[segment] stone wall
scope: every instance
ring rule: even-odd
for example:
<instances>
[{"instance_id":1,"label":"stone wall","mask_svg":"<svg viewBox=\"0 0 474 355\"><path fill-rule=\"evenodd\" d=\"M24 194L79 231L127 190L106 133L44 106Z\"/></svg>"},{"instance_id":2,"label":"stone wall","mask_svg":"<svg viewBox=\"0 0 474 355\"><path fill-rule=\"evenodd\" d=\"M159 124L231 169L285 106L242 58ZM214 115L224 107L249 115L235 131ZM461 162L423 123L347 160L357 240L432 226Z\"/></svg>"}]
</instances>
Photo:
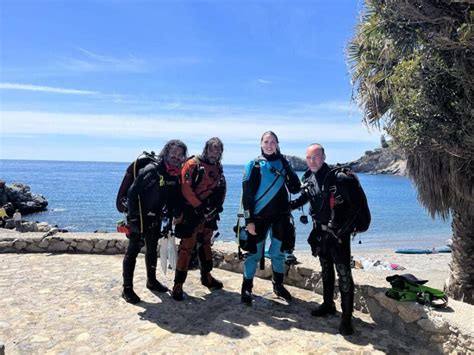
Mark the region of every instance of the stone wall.
<instances>
[{"instance_id":1,"label":"stone wall","mask_svg":"<svg viewBox=\"0 0 474 355\"><path fill-rule=\"evenodd\" d=\"M467 332L457 326L447 316L451 312L464 311L458 307L469 307L469 312L474 314L474 307L459 302L451 301L450 309L442 310L431 309L414 302L400 302L385 296L386 288L363 284L358 284L356 279L354 308L364 313L368 313L375 322L381 324L402 335L419 341L426 342L426 346L444 353L474 351L474 344L473 331ZM321 273L303 265L287 265L286 270L285 284L309 290L322 294L322 280ZM243 264L238 258L237 253L215 251L215 267L234 272L243 273ZM272 274L270 263L266 261L265 270L257 270L256 276L270 280Z\"/></svg>"},{"instance_id":2,"label":"stone wall","mask_svg":"<svg viewBox=\"0 0 474 355\"><path fill-rule=\"evenodd\" d=\"M51 236L44 237L40 236L31 236L7 237L0 237L0 253L9 253L52 252L79 253L108 254L124 254L128 244L128 240L124 237L120 238L114 237L107 238L102 235L96 238L78 237L74 235L69 236L67 233L63 234L61 233Z\"/></svg>"},{"instance_id":3,"label":"stone wall","mask_svg":"<svg viewBox=\"0 0 474 355\"><path fill-rule=\"evenodd\" d=\"M465 331L449 318L449 312L464 312L461 307L467 307L467 312L473 313L473 306L458 302L450 301L450 309L442 311L429 309L417 303L396 301L385 296L385 288L366 284L355 284L355 308L360 311L369 314L374 321L402 335L426 342L427 347L435 347L437 351L446 352L459 352L474 351L473 331ZM78 237L77 235L59 234L47 237L15 234L15 236L0 236L0 253L20 253L41 252L64 253L124 254L129 242L125 237L119 237L115 234L109 236L102 234L98 237ZM322 294L322 282L320 272L302 264L288 266L285 284L309 290ZM243 264L236 253L216 247L214 253L214 265L219 268L238 273L243 273ZM266 279L270 279L272 274L270 262L266 261L265 270L257 270L256 276Z\"/></svg>"}]
</instances>

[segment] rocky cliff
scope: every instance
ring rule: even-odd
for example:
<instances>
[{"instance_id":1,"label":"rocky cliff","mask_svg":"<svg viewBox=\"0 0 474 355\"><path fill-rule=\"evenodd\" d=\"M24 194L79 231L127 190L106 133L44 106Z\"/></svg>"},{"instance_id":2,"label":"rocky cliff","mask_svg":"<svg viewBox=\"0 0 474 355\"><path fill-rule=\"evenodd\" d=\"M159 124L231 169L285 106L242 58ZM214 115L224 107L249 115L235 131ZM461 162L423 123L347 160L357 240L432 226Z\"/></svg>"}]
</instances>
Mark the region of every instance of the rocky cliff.
<instances>
[{"instance_id":1,"label":"rocky cliff","mask_svg":"<svg viewBox=\"0 0 474 355\"><path fill-rule=\"evenodd\" d=\"M353 171L371 174L406 175L406 158L401 149L390 147L385 148L379 148L365 152L364 156L355 161L342 164L351 167Z\"/></svg>"},{"instance_id":2,"label":"rocky cliff","mask_svg":"<svg viewBox=\"0 0 474 355\"><path fill-rule=\"evenodd\" d=\"M350 166L354 172L360 172L370 174L406 175L406 158L401 149L390 147L384 148L377 148L373 150L366 151L363 157L351 162L341 163L339 165ZM294 169L298 171L303 171L307 169L306 163L304 159L294 156L285 156L291 163Z\"/></svg>"}]
</instances>

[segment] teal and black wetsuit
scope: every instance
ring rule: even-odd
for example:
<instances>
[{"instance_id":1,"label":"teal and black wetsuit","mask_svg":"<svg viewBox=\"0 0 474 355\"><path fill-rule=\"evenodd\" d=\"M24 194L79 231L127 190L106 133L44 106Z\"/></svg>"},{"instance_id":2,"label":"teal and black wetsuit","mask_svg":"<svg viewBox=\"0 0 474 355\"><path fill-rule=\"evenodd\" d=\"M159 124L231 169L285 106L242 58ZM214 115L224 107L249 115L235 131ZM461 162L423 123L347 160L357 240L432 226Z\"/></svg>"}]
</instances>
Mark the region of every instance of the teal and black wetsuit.
<instances>
[{"instance_id":1,"label":"teal and black wetsuit","mask_svg":"<svg viewBox=\"0 0 474 355\"><path fill-rule=\"evenodd\" d=\"M277 153L269 156L264 155L250 162L246 165L243 181L243 193L242 200L246 224L255 223L257 236L248 236L256 245L256 253L250 253L244 263L244 279L253 279L256 271L257 265L263 254L266 236L271 226L271 244L269 252L272 262L272 268L274 272L284 274L284 251L291 251L294 247L294 227L290 220L290 210L288 194L288 190L292 193L297 193L300 189L300 182L298 177L284 157Z\"/></svg>"}]
</instances>

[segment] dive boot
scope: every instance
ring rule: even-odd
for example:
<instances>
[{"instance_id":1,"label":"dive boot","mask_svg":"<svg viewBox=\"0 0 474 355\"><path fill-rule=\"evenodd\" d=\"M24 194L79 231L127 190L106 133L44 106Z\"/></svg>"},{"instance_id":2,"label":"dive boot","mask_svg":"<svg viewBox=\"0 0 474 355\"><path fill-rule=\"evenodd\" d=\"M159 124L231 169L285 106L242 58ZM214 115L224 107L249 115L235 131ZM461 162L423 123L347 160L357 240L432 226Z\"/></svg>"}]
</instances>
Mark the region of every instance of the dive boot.
<instances>
[{"instance_id":1,"label":"dive boot","mask_svg":"<svg viewBox=\"0 0 474 355\"><path fill-rule=\"evenodd\" d=\"M172 292L172 298L177 301L183 301L184 299L184 293L182 288L183 284L175 283Z\"/></svg>"},{"instance_id":2,"label":"dive boot","mask_svg":"<svg viewBox=\"0 0 474 355\"><path fill-rule=\"evenodd\" d=\"M124 287L122 294L122 298L128 303L135 304L140 302L141 300L139 296L135 293L132 287Z\"/></svg>"},{"instance_id":3,"label":"dive boot","mask_svg":"<svg viewBox=\"0 0 474 355\"><path fill-rule=\"evenodd\" d=\"M241 290L241 302L251 306L252 303L252 293L253 283L253 279L245 279L244 277Z\"/></svg>"},{"instance_id":4,"label":"dive boot","mask_svg":"<svg viewBox=\"0 0 474 355\"><path fill-rule=\"evenodd\" d=\"M275 294L279 297L281 297L287 301L288 302L292 301L292 297L288 290L283 286L283 273L281 273L273 272L273 290Z\"/></svg>"},{"instance_id":5,"label":"dive boot","mask_svg":"<svg viewBox=\"0 0 474 355\"><path fill-rule=\"evenodd\" d=\"M288 302L292 301L292 297L288 290L281 284L274 284L273 286L273 290L276 295L283 298Z\"/></svg>"},{"instance_id":6,"label":"dive boot","mask_svg":"<svg viewBox=\"0 0 474 355\"><path fill-rule=\"evenodd\" d=\"M202 284L210 289L218 290L223 288L223 283L212 276L211 273L206 273L208 274L201 275L201 282Z\"/></svg>"},{"instance_id":7,"label":"dive boot","mask_svg":"<svg viewBox=\"0 0 474 355\"><path fill-rule=\"evenodd\" d=\"M146 286L149 290L153 291L162 292L167 292L169 289L165 286L155 279L155 280L150 279L148 280L147 281Z\"/></svg>"},{"instance_id":8,"label":"dive boot","mask_svg":"<svg viewBox=\"0 0 474 355\"><path fill-rule=\"evenodd\" d=\"M311 312L311 315L317 317L322 317L328 315L332 315L336 313L336 308L334 302L333 302L329 304L325 303L323 303Z\"/></svg>"},{"instance_id":9,"label":"dive boot","mask_svg":"<svg viewBox=\"0 0 474 355\"><path fill-rule=\"evenodd\" d=\"M343 313L341 318L341 322L339 328L339 332L340 334L345 336L348 335L352 335L354 332L352 324L352 316L351 314L347 315Z\"/></svg>"}]
</instances>

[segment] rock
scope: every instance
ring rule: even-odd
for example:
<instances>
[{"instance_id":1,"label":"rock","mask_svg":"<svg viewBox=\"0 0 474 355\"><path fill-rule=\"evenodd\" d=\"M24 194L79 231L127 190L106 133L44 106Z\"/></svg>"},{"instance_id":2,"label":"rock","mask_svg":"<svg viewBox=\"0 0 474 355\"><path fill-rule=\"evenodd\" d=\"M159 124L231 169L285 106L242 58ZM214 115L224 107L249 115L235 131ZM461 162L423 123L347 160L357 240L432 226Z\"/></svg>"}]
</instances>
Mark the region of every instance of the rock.
<instances>
[{"instance_id":1,"label":"rock","mask_svg":"<svg viewBox=\"0 0 474 355\"><path fill-rule=\"evenodd\" d=\"M25 248L26 248L27 244L25 241L20 240L16 240L13 245L14 245L15 249L17 249L19 251Z\"/></svg>"},{"instance_id":2,"label":"rock","mask_svg":"<svg viewBox=\"0 0 474 355\"><path fill-rule=\"evenodd\" d=\"M15 228L15 225L13 219L8 219L5 222L5 224L4 228L6 229L10 229L10 230Z\"/></svg>"},{"instance_id":3,"label":"rock","mask_svg":"<svg viewBox=\"0 0 474 355\"><path fill-rule=\"evenodd\" d=\"M53 228L46 222L41 222L37 223L38 232L48 232Z\"/></svg>"},{"instance_id":4,"label":"rock","mask_svg":"<svg viewBox=\"0 0 474 355\"><path fill-rule=\"evenodd\" d=\"M44 196L34 193L30 192L30 187L21 183L15 182L9 185L0 183L0 205L2 206L8 203L11 203L14 209L12 210L19 209L21 213L26 214L46 210L48 203ZM7 208L7 212L11 217L12 213L11 210Z\"/></svg>"},{"instance_id":5,"label":"rock","mask_svg":"<svg viewBox=\"0 0 474 355\"><path fill-rule=\"evenodd\" d=\"M448 323L438 318L432 317L428 319L420 319L417 323L422 329L426 331L431 333L448 334L450 333L449 327Z\"/></svg>"},{"instance_id":6,"label":"rock","mask_svg":"<svg viewBox=\"0 0 474 355\"><path fill-rule=\"evenodd\" d=\"M375 294L374 298L379 301L379 302L382 306L383 307L387 309L391 312L393 313L397 313L397 307L399 302L386 296L384 292L380 292Z\"/></svg>"},{"instance_id":7,"label":"rock","mask_svg":"<svg viewBox=\"0 0 474 355\"><path fill-rule=\"evenodd\" d=\"M414 322L422 318L425 316L425 312L423 306L417 303L412 303L406 302L404 303L400 303L397 307L400 316L405 322L410 323Z\"/></svg>"},{"instance_id":8,"label":"rock","mask_svg":"<svg viewBox=\"0 0 474 355\"><path fill-rule=\"evenodd\" d=\"M22 221L22 231L25 232L37 232L38 230L38 228L36 222L26 221Z\"/></svg>"},{"instance_id":9,"label":"rock","mask_svg":"<svg viewBox=\"0 0 474 355\"><path fill-rule=\"evenodd\" d=\"M43 238L45 238L53 235L59 232L59 229L54 227L55 228L52 228L43 235Z\"/></svg>"},{"instance_id":10,"label":"rock","mask_svg":"<svg viewBox=\"0 0 474 355\"><path fill-rule=\"evenodd\" d=\"M49 246L50 242L50 238L43 237L43 238L39 244L39 247L45 249L47 249Z\"/></svg>"},{"instance_id":11,"label":"rock","mask_svg":"<svg viewBox=\"0 0 474 355\"><path fill-rule=\"evenodd\" d=\"M386 148L378 148L372 151L366 151L364 156L355 161L342 164L342 165L349 165L354 172L359 172L373 174L406 175L406 160L405 155L402 150L394 147L390 147Z\"/></svg>"},{"instance_id":12,"label":"rock","mask_svg":"<svg viewBox=\"0 0 474 355\"><path fill-rule=\"evenodd\" d=\"M102 252L106 249L108 242L108 241L104 239L102 240L98 240L95 244L93 250L93 252Z\"/></svg>"},{"instance_id":13,"label":"rock","mask_svg":"<svg viewBox=\"0 0 474 355\"><path fill-rule=\"evenodd\" d=\"M7 248L12 248L13 246L14 241L0 241L0 250Z\"/></svg>"},{"instance_id":14,"label":"rock","mask_svg":"<svg viewBox=\"0 0 474 355\"><path fill-rule=\"evenodd\" d=\"M40 252L44 252L45 250L36 245L32 243L30 244L28 244L25 249L26 252L31 252L35 253Z\"/></svg>"},{"instance_id":15,"label":"rock","mask_svg":"<svg viewBox=\"0 0 474 355\"><path fill-rule=\"evenodd\" d=\"M79 242L76 248L78 251L82 251L83 252L88 253L93 249L93 245L91 241L87 241L83 240Z\"/></svg>"},{"instance_id":16,"label":"rock","mask_svg":"<svg viewBox=\"0 0 474 355\"><path fill-rule=\"evenodd\" d=\"M67 251L69 246L65 241L61 240L59 241L54 241L49 247L48 251L55 252L60 252Z\"/></svg>"},{"instance_id":17,"label":"rock","mask_svg":"<svg viewBox=\"0 0 474 355\"><path fill-rule=\"evenodd\" d=\"M351 162L341 163L338 165L350 166L353 171L371 174L405 175L406 175L406 159L405 155L401 149L391 146L383 148L379 148L372 150L366 151L364 155L357 160ZM305 171L307 167L305 160L301 158L294 156L285 155L286 159L290 162L293 168L297 171Z\"/></svg>"}]
</instances>

